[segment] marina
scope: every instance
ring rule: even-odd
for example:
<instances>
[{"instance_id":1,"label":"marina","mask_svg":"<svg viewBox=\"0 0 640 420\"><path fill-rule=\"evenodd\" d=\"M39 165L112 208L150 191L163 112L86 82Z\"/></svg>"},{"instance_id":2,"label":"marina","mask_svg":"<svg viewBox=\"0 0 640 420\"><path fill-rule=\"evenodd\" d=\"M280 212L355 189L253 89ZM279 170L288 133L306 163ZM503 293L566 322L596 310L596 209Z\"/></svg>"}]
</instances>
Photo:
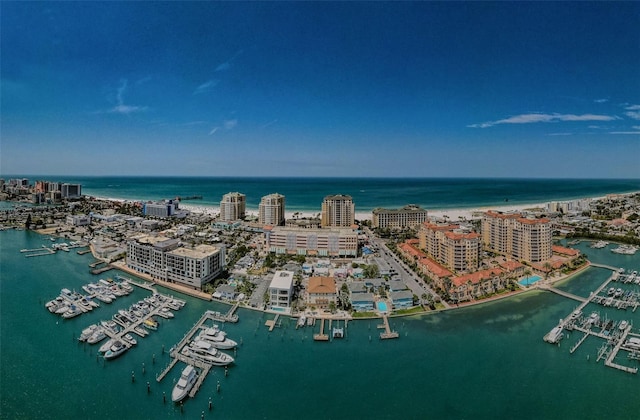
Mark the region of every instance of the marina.
<instances>
[{"instance_id":1,"label":"marina","mask_svg":"<svg viewBox=\"0 0 640 420\"><path fill-rule=\"evenodd\" d=\"M544 341L553 344L558 344L565 337L570 335L566 332L576 331L583 334L570 348L570 354L574 354L586 340L590 336L605 340L598 352L596 361L605 360L605 366L633 374L637 373L638 368L623 365L614 361L621 350L626 351L630 355L634 355L634 350L625 344L629 335L632 335L632 323L626 320L616 321L608 319L607 315L603 317L597 312L592 312L587 316L582 314L589 303L602 304L611 300L612 304L603 304L607 306L614 306L619 309L625 309L629 306L637 307L637 293L631 293L625 294L625 300L615 300L611 297L606 297L600 294L613 282L633 282L637 272L625 273L624 269L619 269L605 265L591 264L596 267L612 270L612 274L594 291L590 293L590 298L584 298L552 287L544 286L539 288L582 302L570 315L560 320L557 326L543 337ZM622 289L610 288L606 294L623 296Z\"/></svg>"},{"instance_id":2,"label":"marina","mask_svg":"<svg viewBox=\"0 0 640 420\"><path fill-rule=\"evenodd\" d=\"M165 377L179 361L183 362L189 366L193 366L200 369L197 380L189 392L189 396L193 398L195 396L206 377L214 365L225 366L225 374L227 369L226 365L233 362L233 358L217 350L207 350L207 354L217 354L224 362L216 362L217 359L200 356L198 348L215 347L209 342L200 340L201 334L194 339L195 334L201 330L209 330L213 328L205 326L206 321L217 321L220 319L219 312L207 310L177 344L171 348L169 354L172 359L168 366L156 375L156 381L161 382ZM232 316L237 306L233 306L227 314ZM219 331L215 323L213 329ZM235 349L236 343L232 341Z\"/></svg>"}]
</instances>

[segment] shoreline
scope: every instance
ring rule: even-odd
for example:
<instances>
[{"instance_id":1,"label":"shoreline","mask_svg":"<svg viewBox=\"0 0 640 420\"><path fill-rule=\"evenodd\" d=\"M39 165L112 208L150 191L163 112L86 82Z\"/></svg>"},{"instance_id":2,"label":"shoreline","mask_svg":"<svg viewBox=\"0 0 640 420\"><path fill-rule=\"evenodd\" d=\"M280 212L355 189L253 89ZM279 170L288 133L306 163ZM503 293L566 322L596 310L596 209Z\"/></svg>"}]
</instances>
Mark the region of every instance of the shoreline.
<instances>
[{"instance_id":1,"label":"shoreline","mask_svg":"<svg viewBox=\"0 0 640 420\"><path fill-rule=\"evenodd\" d=\"M566 201L589 199L595 201L602 200L607 197L600 195L569 199L555 200L543 202L516 204L509 204L501 203L493 206L489 205L466 207L425 209L428 213L428 218L448 219L453 223L460 221L470 220L474 218L474 213L480 213L492 210L500 212L512 212L524 211L530 209L541 209L545 212L547 204L553 201L561 202ZM180 209L188 210L193 213L203 214L214 217L220 213L220 209L219 205L195 204L180 202ZM285 211L285 219L292 219L295 213L300 219L307 218L315 218L320 212L320 208L315 211L293 207ZM355 219L362 221L373 221L372 209L370 210L355 211ZM127 202L143 202L152 200L137 200L109 197L93 196L87 195L96 199L122 203ZM247 208L246 212L247 216L258 217L258 208ZM620 194L628 195L639 194L639 190Z\"/></svg>"}]
</instances>

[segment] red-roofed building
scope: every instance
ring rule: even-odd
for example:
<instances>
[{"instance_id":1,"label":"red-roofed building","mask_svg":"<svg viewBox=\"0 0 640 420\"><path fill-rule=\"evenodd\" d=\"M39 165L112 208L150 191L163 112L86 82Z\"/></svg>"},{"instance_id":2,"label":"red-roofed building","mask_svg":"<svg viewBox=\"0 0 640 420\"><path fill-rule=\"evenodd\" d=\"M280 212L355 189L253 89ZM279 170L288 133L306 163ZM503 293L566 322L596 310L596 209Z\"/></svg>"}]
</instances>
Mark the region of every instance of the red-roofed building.
<instances>
[{"instance_id":1,"label":"red-roofed building","mask_svg":"<svg viewBox=\"0 0 640 420\"><path fill-rule=\"evenodd\" d=\"M546 218L526 218L518 213L502 213L490 211L483 214L482 225L482 243L486 250L504 255L516 259L531 262L541 262L549 260L552 255L552 240L551 221Z\"/></svg>"},{"instance_id":2,"label":"red-roofed building","mask_svg":"<svg viewBox=\"0 0 640 420\"><path fill-rule=\"evenodd\" d=\"M445 290L444 279L453 276L452 272L445 267L430 258L422 251L417 248L417 240L412 239L406 241L398 246L398 249L405 258L415 261L419 270L429 276L441 288Z\"/></svg>"},{"instance_id":3,"label":"red-roofed building","mask_svg":"<svg viewBox=\"0 0 640 420\"><path fill-rule=\"evenodd\" d=\"M331 303L337 304L336 284L333 277L319 276L309 277L307 289L307 300L309 304L324 309L328 308Z\"/></svg>"},{"instance_id":4,"label":"red-roofed building","mask_svg":"<svg viewBox=\"0 0 640 420\"><path fill-rule=\"evenodd\" d=\"M505 289L508 284L508 280L505 271L497 267L458 276L451 279L451 287L449 293L451 298L460 302L479 298Z\"/></svg>"},{"instance_id":5,"label":"red-roofed building","mask_svg":"<svg viewBox=\"0 0 640 420\"><path fill-rule=\"evenodd\" d=\"M424 250L428 256L439 263L444 265L454 272L459 272L472 271L478 268L480 257L480 235L474 232L469 232L460 230L460 226L451 224L438 224L426 222L421 225L419 233L419 247Z\"/></svg>"},{"instance_id":6,"label":"red-roofed building","mask_svg":"<svg viewBox=\"0 0 640 420\"><path fill-rule=\"evenodd\" d=\"M552 246L552 248L553 253L571 257L576 257L580 255L580 251L572 248L568 248L556 245Z\"/></svg>"}]
</instances>

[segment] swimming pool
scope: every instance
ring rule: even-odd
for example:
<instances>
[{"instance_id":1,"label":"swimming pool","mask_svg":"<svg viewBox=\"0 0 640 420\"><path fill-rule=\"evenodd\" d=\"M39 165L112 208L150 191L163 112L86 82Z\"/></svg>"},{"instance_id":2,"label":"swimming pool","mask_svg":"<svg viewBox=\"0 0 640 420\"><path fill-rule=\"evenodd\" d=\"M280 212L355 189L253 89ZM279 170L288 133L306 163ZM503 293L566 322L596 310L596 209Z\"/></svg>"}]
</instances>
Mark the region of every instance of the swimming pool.
<instances>
[{"instance_id":1,"label":"swimming pool","mask_svg":"<svg viewBox=\"0 0 640 420\"><path fill-rule=\"evenodd\" d=\"M541 279L541 277L539 276L531 276L529 277L524 278L518 282L520 283L518 284L525 286L531 285L535 283Z\"/></svg>"},{"instance_id":2,"label":"swimming pool","mask_svg":"<svg viewBox=\"0 0 640 420\"><path fill-rule=\"evenodd\" d=\"M387 306L385 302L377 302L377 309L382 312L386 312L387 310Z\"/></svg>"}]
</instances>

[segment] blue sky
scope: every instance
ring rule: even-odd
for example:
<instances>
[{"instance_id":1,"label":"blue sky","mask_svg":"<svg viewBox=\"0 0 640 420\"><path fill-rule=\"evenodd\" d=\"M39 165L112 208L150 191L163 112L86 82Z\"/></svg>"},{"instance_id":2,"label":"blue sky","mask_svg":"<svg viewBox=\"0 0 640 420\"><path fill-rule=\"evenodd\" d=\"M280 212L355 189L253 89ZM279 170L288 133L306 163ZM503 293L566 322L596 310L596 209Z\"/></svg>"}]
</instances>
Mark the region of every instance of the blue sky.
<instances>
[{"instance_id":1,"label":"blue sky","mask_svg":"<svg viewBox=\"0 0 640 420\"><path fill-rule=\"evenodd\" d=\"M249 2L1 2L1 174L84 175L313 176L508 177L640 178L640 3L636 2L468 2L441 3L333 2L311 3Z\"/></svg>"}]
</instances>

